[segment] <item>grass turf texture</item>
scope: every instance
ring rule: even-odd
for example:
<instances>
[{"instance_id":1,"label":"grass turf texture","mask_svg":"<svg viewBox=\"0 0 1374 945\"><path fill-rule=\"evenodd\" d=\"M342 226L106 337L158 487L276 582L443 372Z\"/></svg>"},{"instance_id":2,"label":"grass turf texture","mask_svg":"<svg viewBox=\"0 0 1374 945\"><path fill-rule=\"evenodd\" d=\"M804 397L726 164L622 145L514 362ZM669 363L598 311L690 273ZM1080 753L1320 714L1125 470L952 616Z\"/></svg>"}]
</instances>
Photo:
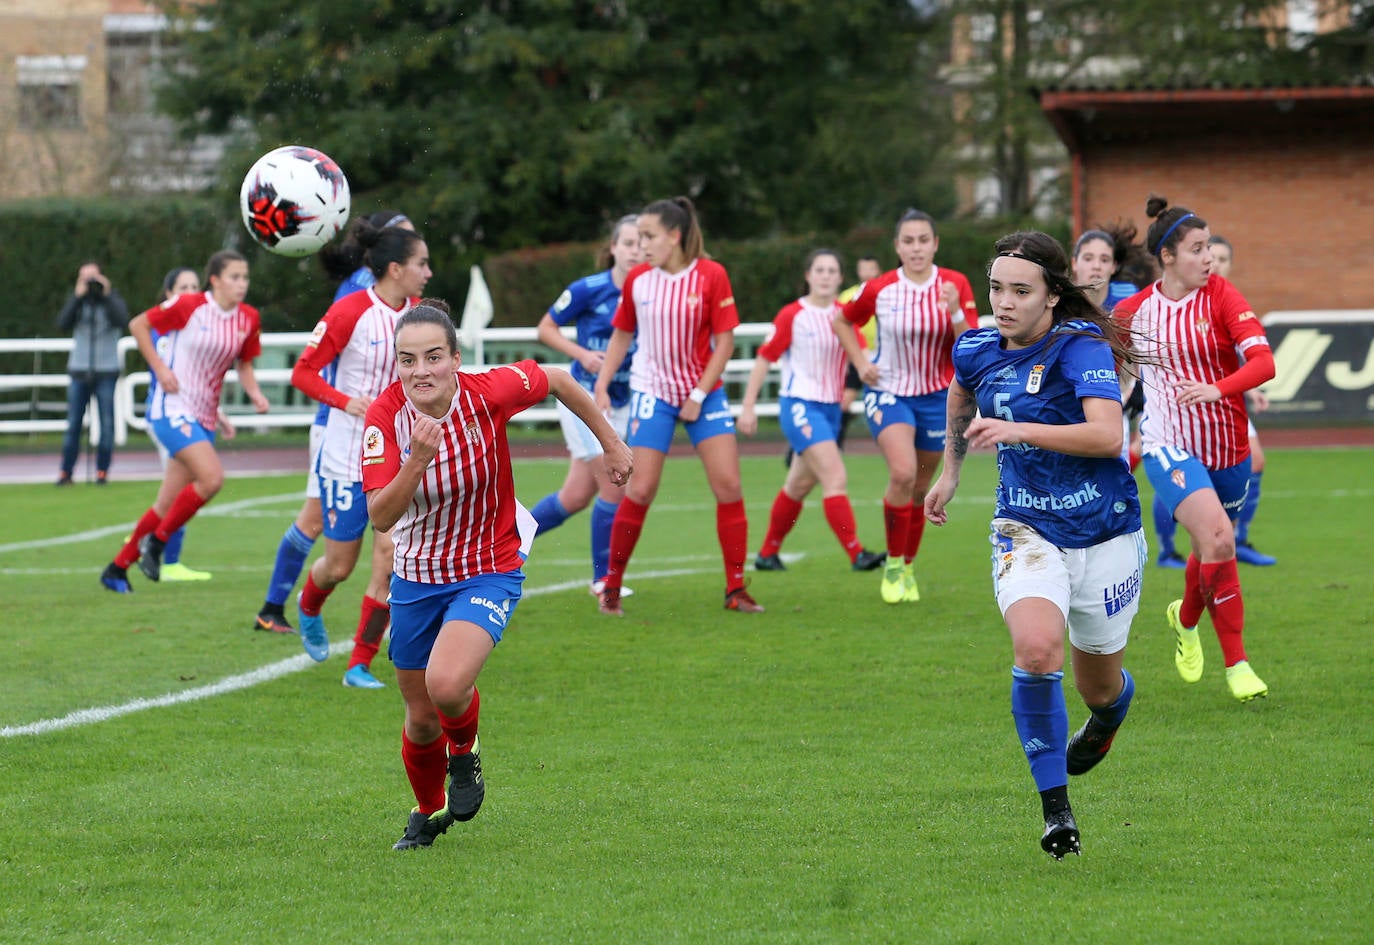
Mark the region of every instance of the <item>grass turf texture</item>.
<instances>
[{"instance_id":1,"label":"grass turf texture","mask_svg":"<svg viewBox=\"0 0 1374 945\"><path fill-rule=\"evenodd\" d=\"M625 620L600 618L586 589L586 514L540 540L528 566L527 596L481 679L487 805L423 852L393 853L412 801L398 755L402 708L384 654L374 667L389 688L373 693L341 688L342 656L245 689L56 731L0 738L0 942L36 942L770 942L1360 941L1374 922L1367 881L1373 861L1370 643L1374 586L1362 539L1370 533L1369 451L1272 452L1254 542L1281 559L1274 569L1243 568L1251 661L1271 688L1270 698L1243 707L1227 694L1217 643L1204 618L1205 678L1191 687L1177 679L1163 608L1181 593L1181 573L1148 567L1128 657L1139 694L1109 761L1071 785L1085 853L1058 864L1039 850L1039 804L1009 716L1010 647L990 593L987 535L994 470L991 456L970 457L949 527L928 529L918 565L922 602L888 607L878 597L879 572L851 574L814 497L783 551L804 556L785 572L751 575L764 616L726 614L712 507L696 460L672 462L631 567ZM7 485L0 583L8 604L0 726L18 727L85 709L196 689L298 656L298 639L250 631L278 539L299 503L297 478L234 480L191 527L183 560L215 573L211 583L152 586L135 572L133 597L103 592L96 577L154 491L151 483L115 483L101 490ZM862 539L881 548L881 460L855 456L849 470ZM784 470L777 457L744 461L753 557ZM333 641L352 636L363 580L356 574L325 610ZM518 494L529 505L561 482L564 463L519 463ZM13 545L105 528L105 536L38 548ZM1085 713L1070 689L1072 725Z\"/></svg>"}]
</instances>

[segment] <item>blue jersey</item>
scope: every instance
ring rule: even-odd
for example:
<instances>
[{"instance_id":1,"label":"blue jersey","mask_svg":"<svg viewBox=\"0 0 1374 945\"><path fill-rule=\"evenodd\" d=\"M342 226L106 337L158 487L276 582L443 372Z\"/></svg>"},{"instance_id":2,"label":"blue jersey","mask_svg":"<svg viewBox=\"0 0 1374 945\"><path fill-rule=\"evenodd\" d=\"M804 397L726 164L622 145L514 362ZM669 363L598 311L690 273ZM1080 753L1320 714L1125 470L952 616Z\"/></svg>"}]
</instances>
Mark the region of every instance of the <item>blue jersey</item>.
<instances>
[{"instance_id":1,"label":"blue jersey","mask_svg":"<svg viewBox=\"0 0 1374 945\"><path fill-rule=\"evenodd\" d=\"M1133 283L1125 281L1109 281L1107 293L1102 306L1103 310L1109 313L1113 311L1117 304L1134 295L1139 291Z\"/></svg>"},{"instance_id":2,"label":"blue jersey","mask_svg":"<svg viewBox=\"0 0 1374 945\"><path fill-rule=\"evenodd\" d=\"M567 287L548 311L549 316L561 327L575 322L577 343L588 350L605 352L614 328L610 323L620 301L621 291L614 283L611 269L579 279ZM613 406L622 406L630 400L629 384L631 363L636 344L632 341L630 349L608 388L608 395ZM589 392L594 386L597 376L589 373L578 363L574 362L571 369L572 376Z\"/></svg>"},{"instance_id":3,"label":"blue jersey","mask_svg":"<svg viewBox=\"0 0 1374 945\"><path fill-rule=\"evenodd\" d=\"M1028 349L1005 350L995 327L967 332L956 341L953 352L956 382L975 395L979 410L984 416L1019 422L1067 425L1086 421L1080 398L1095 397L1121 402L1114 356L1097 327L1088 322L1070 321ZM998 447L999 477L995 515L1023 522L1060 548L1086 548L1141 528L1141 513L1135 480L1120 457L1078 457L1025 444L1003 444ZM1076 333L1080 331L1096 334L1096 338Z\"/></svg>"}]
</instances>

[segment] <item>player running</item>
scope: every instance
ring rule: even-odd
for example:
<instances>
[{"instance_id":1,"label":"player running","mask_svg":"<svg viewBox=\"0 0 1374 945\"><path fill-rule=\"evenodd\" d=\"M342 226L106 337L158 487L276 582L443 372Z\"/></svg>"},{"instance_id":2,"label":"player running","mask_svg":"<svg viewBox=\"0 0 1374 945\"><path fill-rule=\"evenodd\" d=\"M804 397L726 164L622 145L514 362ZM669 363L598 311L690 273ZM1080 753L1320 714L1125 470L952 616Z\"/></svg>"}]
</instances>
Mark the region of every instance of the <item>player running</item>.
<instances>
[{"instance_id":1,"label":"player running","mask_svg":"<svg viewBox=\"0 0 1374 945\"><path fill-rule=\"evenodd\" d=\"M888 604L920 600L913 568L925 527L922 504L944 449L946 393L953 376L951 349L958 334L977 327L977 308L966 276L934 264L939 241L933 217L919 210L907 209L898 222L893 244L902 266L865 283L857 296L833 320L836 335L865 386L864 405L869 427L887 463L889 476L883 502L888 556L879 593ZM860 346L855 330L877 318L876 349L869 359Z\"/></svg>"},{"instance_id":2,"label":"player running","mask_svg":"<svg viewBox=\"0 0 1374 945\"><path fill-rule=\"evenodd\" d=\"M602 251L601 270L570 284L538 323L539 341L572 360L572 376L591 394L613 330L611 319L619 303L626 276L640 261L639 236L635 215L626 215L613 224L607 246ZM592 572L591 593L601 595L609 562L611 527L624 489L607 481L602 468L600 444L586 426L561 402L556 409L571 460L566 478L560 489L543 497L531 509L540 535L555 528L594 501L590 518ZM611 424L621 438L627 435L629 417L631 349L608 388ZM560 327L575 325L576 340L563 337ZM631 596L628 588L621 587L621 597Z\"/></svg>"},{"instance_id":3,"label":"player running","mask_svg":"<svg viewBox=\"0 0 1374 945\"><path fill-rule=\"evenodd\" d=\"M369 523L358 456L363 444L363 418L373 399L396 380L395 325L419 297L431 275L428 247L415 231L396 226L377 230L366 224L357 232L377 282L372 287L352 293L332 305L315 329L312 338L292 371L292 383L301 391L331 408L316 466L323 511L324 554L311 565L298 601L300 635L306 652L316 661L325 661L329 652L328 636L321 613L328 596L354 571ZM384 529L374 531L371 575L363 597L352 653L343 678L344 686L375 689L384 686L369 670L389 620L386 592L392 557L391 542ZM330 363L336 364L332 385L319 372Z\"/></svg>"},{"instance_id":4,"label":"player running","mask_svg":"<svg viewBox=\"0 0 1374 945\"><path fill-rule=\"evenodd\" d=\"M1106 315L1073 283L1065 250L1046 233L1020 232L999 239L988 277L995 326L961 336L952 351L955 374L948 398L948 434L943 472L925 499L925 513L935 525L944 525L968 447L997 449L999 479L992 528L994 591L1013 644L1011 711L1043 808L1042 848L1057 859L1080 851L1080 835L1067 792L1068 775L1084 774L1103 759L1127 713L1135 689L1131 675L1123 668L1123 656L1139 595L1146 550L1135 480L1119 457L1123 440L1121 397L1115 362L1128 357ZM1075 685L1091 714L1072 739L1062 683L1066 626Z\"/></svg>"},{"instance_id":5,"label":"player running","mask_svg":"<svg viewBox=\"0 0 1374 945\"><path fill-rule=\"evenodd\" d=\"M566 372L527 361L474 374L460 374L456 331L443 302L425 299L397 322L395 344L399 379L369 407L361 449L363 484L373 525L394 535L394 571L390 587L393 622L390 650L405 707L401 755L417 804L395 849L428 847L454 823L475 817L485 797L478 736L480 698L474 683L493 648L500 642L521 597L524 559L533 538L534 521L516 501L505 427L512 416L553 394L595 432L608 478L619 485L631 475L630 452L576 381Z\"/></svg>"},{"instance_id":6,"label":"player running","mask_svg":"<svg viewBox=\"0 0 1374 945\"><path fill-rule=\"evenodd\" d=\"M784 539L798 521L806 497L818 483L822 484L824 516L856 571L872 570L882 565L885 555L864 549L857 536L857 525L847 493L847 474L839 448L846 359L831 325L837 310L836 294L842 279L842 264L836 251L818 248L808 255L804 271L807 294L783 307L775 318L771 335L759 349L746 388L738 425L741 432L751 436L758 430L755 405L764 380L772 363L781 363L779 421L792 449L788 474L772 505L767 535L754 563L756 570L775 571L786 570L779 554Z\"/></svg>"},{"instance_id":7,"label":"player running","mask_svg":"<svg viewBox=\"0 0 1374 945\"><path fill-rule=\"evenodd\" d=\"M1205 659L1196 628L1203 609L1209 613L1223 654L1228 688L1242 703L1267 695L1267 686L1250 666L1243 641L1244 612L1232 522L1244 505L1251 468L1244 393L1274 377L1276 364L1262 326L1248 302L1232 284L1213 272L1207 222L1183 207L1170 208L1164 198L1151 195L1145 212L1153 219L1144 244L1163 266L1162 279L1117 306L1116 315L1132 332L1147 396L1141 426L1146 473L1158 496L1190 536L1193 550L1186 563L1184 597L1168 605L1166 616L1176 641L1175 665L1186 683L1201 679Z\"/></svg>"},{"instance_id":8,"label":"player running","mask_svg":"<svg viewBox=\"0 0 1374 945\"><path fill-rule=\"evenodd\" d=\"M224 470L214 446L221 391L226 373L235 367L241 387L259 413L268 412L269 405L256 380L252 362L260 353L260 318L256 309L244 303L249 284L249 266L244 256L230 249L213 253L207 264L208 291L182 294L138 315L128 325L157 385L150 393L146 416L151 432L170 456L156 500L138 522L130 538L101 575L101 585L120 594L132 592L126 569L136 561L148 580L160 581L163 552L169 539L218 493L224 482Z\"/></svg>"}]
</instances>

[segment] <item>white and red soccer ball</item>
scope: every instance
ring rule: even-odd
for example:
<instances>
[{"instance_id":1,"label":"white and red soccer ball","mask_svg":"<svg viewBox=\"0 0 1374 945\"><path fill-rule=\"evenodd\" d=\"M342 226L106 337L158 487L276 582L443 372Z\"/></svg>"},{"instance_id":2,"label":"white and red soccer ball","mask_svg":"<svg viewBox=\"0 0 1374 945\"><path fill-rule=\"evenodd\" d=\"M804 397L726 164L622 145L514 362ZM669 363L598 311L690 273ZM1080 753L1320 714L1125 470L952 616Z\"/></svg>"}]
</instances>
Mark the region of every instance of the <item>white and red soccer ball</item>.
<instances>
[{"instance_id":1,"label":"white and red soccer ball","mask_svg":"<svg viewBox=\"0 0 1374 945\"><path fill-rule=\"evenodd\" d=\"M302 257L316 252L344 228L350 216L350 191L347 178L336 162L319 150L303 146L291 145L275 149L259 158L246 174L240 191L240 206L244 224L256 242L273 253L294 257Z\"/></svg>"}]
</instances>

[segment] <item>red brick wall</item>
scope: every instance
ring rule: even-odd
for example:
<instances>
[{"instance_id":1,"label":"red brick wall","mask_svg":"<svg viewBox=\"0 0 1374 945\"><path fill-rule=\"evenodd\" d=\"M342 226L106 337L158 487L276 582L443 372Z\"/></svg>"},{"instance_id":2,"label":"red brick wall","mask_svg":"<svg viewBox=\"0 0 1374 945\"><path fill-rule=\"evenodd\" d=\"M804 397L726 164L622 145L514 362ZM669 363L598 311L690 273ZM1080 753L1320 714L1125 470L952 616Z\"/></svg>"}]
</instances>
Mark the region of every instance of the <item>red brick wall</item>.
<instances>
[{"instance_id":1,"label":"red brick wall","mask_svg":"<svg viewBox=\"0 0 1374 945\"><path fill-rule=\"evenodd\" d=\"M1149 221L1144 214L1145 197L1152 190L1206 218L1213 233L1226 236L1235 248L1235 264L1231 277L1260 315L1274 310L1374 308L1374 127L1360 119L1334 134L1328 131L1252 132L1247 134L1195 135L1182 150L1174 140L1091 143L1084 149L1083 202L1088 225L1121 217L1134 220L1143 235Z\"/></svg>"}]
</instances>

